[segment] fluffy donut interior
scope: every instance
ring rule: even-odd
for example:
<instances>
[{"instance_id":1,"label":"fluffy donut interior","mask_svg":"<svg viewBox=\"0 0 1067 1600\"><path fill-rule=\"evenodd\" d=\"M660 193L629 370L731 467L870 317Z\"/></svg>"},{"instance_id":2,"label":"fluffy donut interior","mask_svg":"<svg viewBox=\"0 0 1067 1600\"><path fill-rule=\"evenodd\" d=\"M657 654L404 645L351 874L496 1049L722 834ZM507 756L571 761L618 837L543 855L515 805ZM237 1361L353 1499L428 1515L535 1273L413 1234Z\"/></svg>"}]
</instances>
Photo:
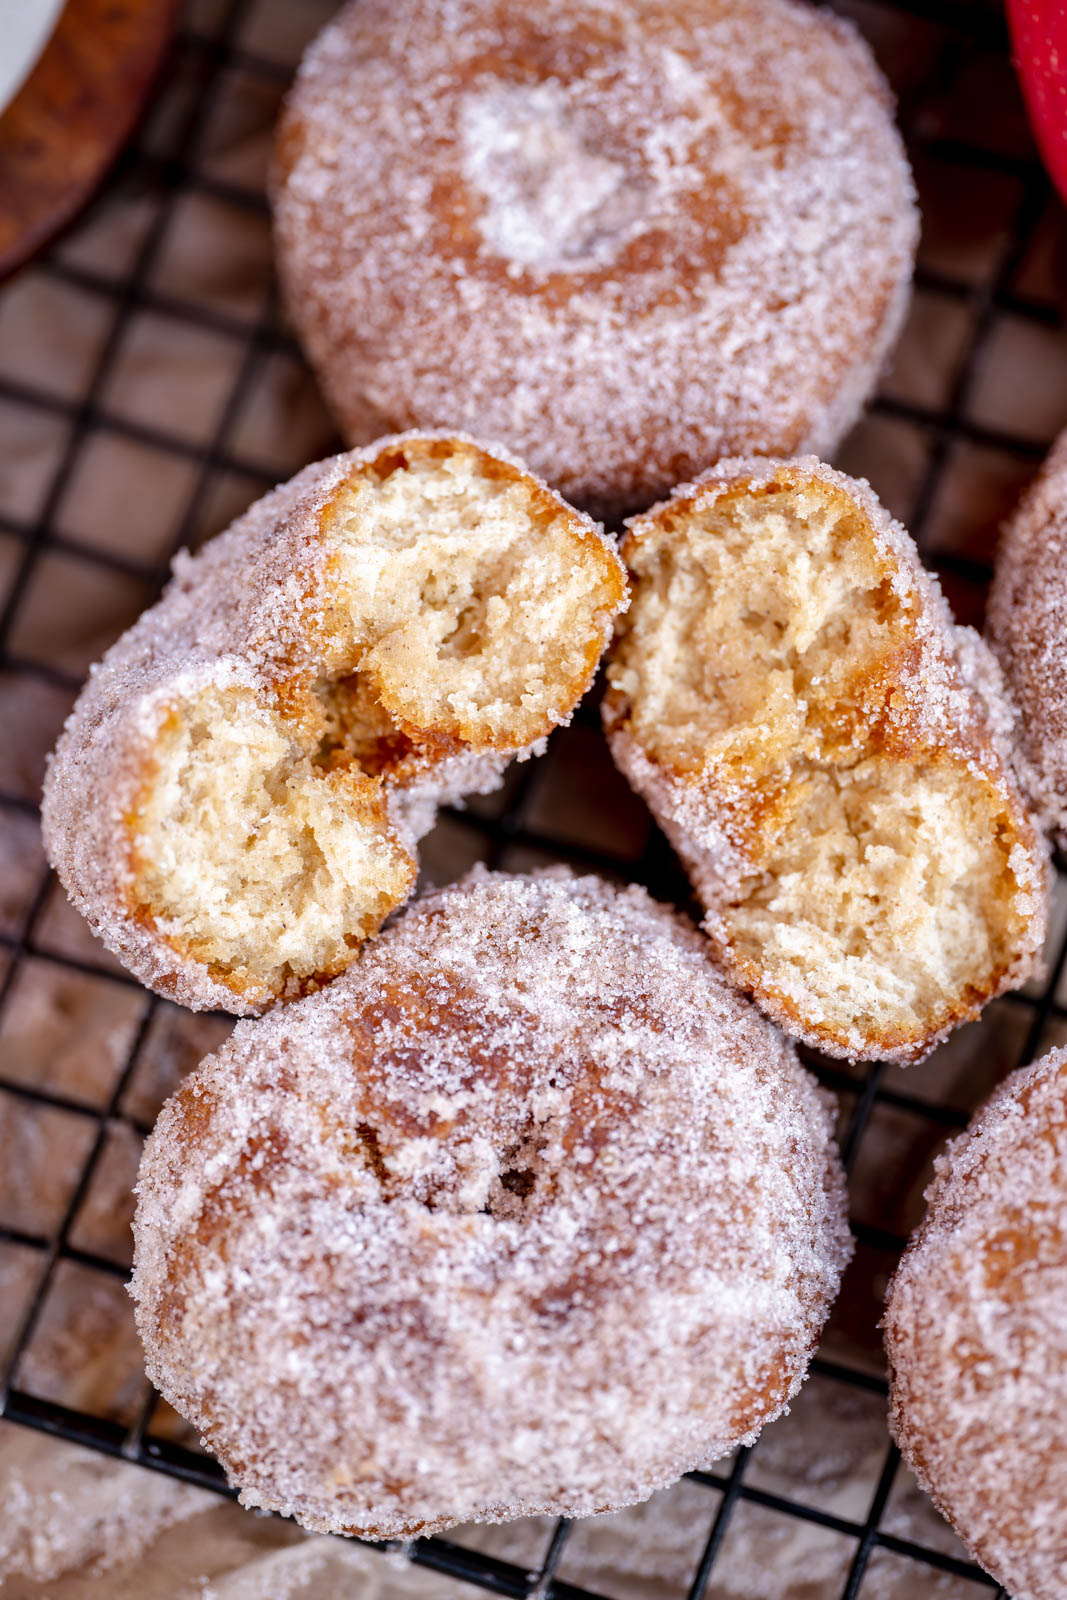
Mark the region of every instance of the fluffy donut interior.
<instances>
[{"instance_id":1,"label":"fluffy donut interior","mask_svg":"<svg viewBox=\"0 0 1067 1600\"><path fill-rule=\"evenodd\" d=\"M859 1029L889 1047L926 1034L1009 966L1024 925L1012 902L1016 885L1009 859L1015 832L997 789L951 751L887 749L881 723L887 698L916 692L903 686L917 600L896 590L860 511L842 494L815 484L801 490L741 493L708 509L661 512L656 536L638 543L631 556L640 580L609 679L626 701L630 732L658 764L699 780L751 867L726 905L712 904L709 928L725 940L756 990L773 990L785 1006L837 1038Z\"/></svg>"},{"instance_id":2,"label":"fluffy donut interior","mask_svg":"<svg viewBox=\"0 0 1067 1600\"><path fill-rule=\"evenodd\" d=\"M422 439L386 449L372 464L359 466L326 507L319 526L327 567L310 605L309 633L321 670L300 668L264 691L214 689L174 707L157 737L146 782L130 821L136 906L175 947L204 961L233 992L292 993L342 969L357 946L406 895L416 867L389 820L386 788L426 773L442 758L470 751L521 751L569 714L591 677L625 587L621 567L605 543L525 474L469 445Z\"/></svg>"},{"instance_id":3,"label":"fluffy donut interior","mask_svg":"<svg viewBox=\"0 0 1067 1600\"><path fill-rule=\"evenodd\" d=\"M363 706L410 738L457 739L480 748L520 748L542 736L569 712L594 669L603 645L605 625L624 599L623 579L609 551L592 532L516 469L471 449L457 450L446 441L420 441L385 452L371 467L356 475L331 509L326 530L345 619L343 651L363 683Z\"/></svg>"},{"instance_id":4,"label":"fluffy donut interior","mask_svg":"<svg viewBox=\"0 0 1067 1600\"><path fill-rule=\"evenodd\" d=\"M344 968L356 947L406 895L414 875L414 862L389 825L378 783L357 772L334 773L316 764L278 712L263 706L249 690L211 690L173 711L156 740L152 773L133 821L133 853L138 899L150 909L160 932L182 951L201 960L238 991L250 984L281 994L312 976L323 978Z\"/></svg>"}]
</instances>

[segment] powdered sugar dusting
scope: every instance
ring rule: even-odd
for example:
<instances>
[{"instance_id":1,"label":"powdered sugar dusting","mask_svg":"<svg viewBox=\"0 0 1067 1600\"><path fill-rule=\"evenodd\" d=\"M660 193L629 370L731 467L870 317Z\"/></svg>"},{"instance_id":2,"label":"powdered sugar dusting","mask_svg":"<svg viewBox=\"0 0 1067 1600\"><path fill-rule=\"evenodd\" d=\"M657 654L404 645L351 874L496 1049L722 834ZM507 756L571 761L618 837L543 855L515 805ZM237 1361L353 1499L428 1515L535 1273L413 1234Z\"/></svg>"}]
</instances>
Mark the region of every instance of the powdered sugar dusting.
<instances>
[{"instance_id":1,"label":"powdered sugar dusting","mask_svg":"<svg viewBox=\"0 0 1067 1600\"><path fill-rule=\"evenodd\" d=\"M880 75L852 27L787 0L658 6L552 0L525 15L488 0L359 0L328 25L305 57L279 136L275 202L279 262L292 314L343 428L355 442L384 425L459 425L512 444L568 496L610 512L646 503L679 479L734 451L829 451L854 418L901 323L917 233L911 179Z\"/></svg>"},{"instance_id":2,"label":"powdered sugar dusting","mask_svg":"<svg viewBox=\"0 0 1067 1600\"><path fill-rule=\"evenodd\" d=\"M587 149L562 115L558 85L551 84L492 91L466 98L461 114L465 177L486 201L478 228L487 247L514 264L571 269L610 260L618 244L637 225L641 209L640 193L628 187L626 166Z\"/></svg>"},{"instance_id":3,"label":"powdered sugar dusting","mask_svg":"<svg viewBox=\"0 0 1067 1600\"><path fill-rule=\"evenodd\" d=\"M410 909L328 990L239 1028L164 1110L146 1149L139 1185L133 1291L152 1380L194 1422L252 1503L292 1513L308 1526L388 1535L549 1511L582 1514L634 1501L755 1434L797 1389L850 1250L828 1108L780 1035L720 979L694 929L634 887L623 891L558 870L532 879L475 874Z\"/></svg>"},{"instance_id":4,"label":"powdered sugar dusting","mask_svg":"<svg viewBox=\"0 0 1067 1600\"><path fill-rule=\"evenodd\" d=\"M1067 1457L1067 1051L1059 1049L1013 1075L937 1161L926 1220L910 1246L890 1287L886 1318L887 1346L892 1370L891 1424L902 1451L932 1498L987 1569L1019 1600L1060 1600L1067 1563L1067 1511L1063 1491Z\"/></svg>"},{"instance_id":5,"label":"powdered sugar dusting","mask_svg":"<svg viewBox=\"0 0 1067 1600\"><path fill-rule=\"evenodd\" d=\"M1062 849L1067 847L1067 432L1059 438L1034 485L1004 527L989 603L988 632L1021 712L1019 731L1021 776Z\"/></svg>"}]
</instances>

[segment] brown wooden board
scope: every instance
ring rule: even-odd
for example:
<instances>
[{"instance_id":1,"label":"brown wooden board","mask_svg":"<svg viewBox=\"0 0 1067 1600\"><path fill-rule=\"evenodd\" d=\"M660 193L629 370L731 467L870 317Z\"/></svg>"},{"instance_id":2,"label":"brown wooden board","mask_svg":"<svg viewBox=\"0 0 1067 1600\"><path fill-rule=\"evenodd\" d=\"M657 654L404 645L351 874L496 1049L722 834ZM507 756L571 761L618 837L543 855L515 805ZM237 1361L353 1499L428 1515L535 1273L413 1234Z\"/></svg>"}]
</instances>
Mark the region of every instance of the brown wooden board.
<instances>
[{"instance_id":1,"label":"brown wooden board","mask_svg":"<svg viewBox=\"0 0 1067 1600\"><path fill-rule=\"evenodd\" d=\"M67 0L58 24L30 76L0 118L0 280L11 273L41 248L87 201L107 171L137 119L173 31L176 9L175 0Z\"/></svg>"}]
</instances>

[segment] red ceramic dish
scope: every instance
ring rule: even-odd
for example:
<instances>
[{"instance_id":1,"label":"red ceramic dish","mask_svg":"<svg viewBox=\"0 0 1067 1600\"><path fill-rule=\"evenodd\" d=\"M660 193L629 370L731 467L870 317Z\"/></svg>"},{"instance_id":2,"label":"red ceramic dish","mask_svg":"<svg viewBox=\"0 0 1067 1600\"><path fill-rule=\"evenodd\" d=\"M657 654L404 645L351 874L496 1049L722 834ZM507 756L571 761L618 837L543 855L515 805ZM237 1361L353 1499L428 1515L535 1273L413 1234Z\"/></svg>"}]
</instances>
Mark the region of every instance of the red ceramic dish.
<instances>
[{"instance_id":1,"label":"red ceramic dish","mask_svg":"<svg viewBox=\"0 0 1067 1600\"><path fill-rule=\"evenodd\" d=\"M1020 78L1030 119L1043 160L1062 197L1067 201L1067 0L1007 0L1006 9L1012 37L1014 61Z\"/></svg>"}]
</instances>

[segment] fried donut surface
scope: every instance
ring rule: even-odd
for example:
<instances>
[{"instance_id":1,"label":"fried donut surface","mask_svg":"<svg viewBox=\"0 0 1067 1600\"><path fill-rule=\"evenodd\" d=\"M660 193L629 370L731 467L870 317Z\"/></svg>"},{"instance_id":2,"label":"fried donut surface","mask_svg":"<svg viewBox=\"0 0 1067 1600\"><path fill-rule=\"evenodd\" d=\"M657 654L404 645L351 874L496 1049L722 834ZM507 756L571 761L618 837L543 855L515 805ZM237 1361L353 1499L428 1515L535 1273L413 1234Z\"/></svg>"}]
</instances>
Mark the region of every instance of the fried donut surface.
<instances>
[{"instance_id":1,"label":"fried donut surface","mask_svg":"<svg viewBox=\"0 0 1067 1600\"><path fill-rule=\"evenodd\" d=\"M509 758L529 752L570 713L590 682L626 590L622 566L599 529L505 456L456 436L408 435L312 466L259 502L199 555L179 557L167 594L111 649L82 692L52 759L42 807L46 845L68 893L101 938L149 986L194 1008L221 1007L241 1014L315 988L345 968L362 942L408 894L416 873L415 840L430 825L437 801L495 787Z\"/></svg>"},{"instance_id":2,"label":"fried donut surface","mask_svg":"<svg viewBox=\"0 0 1067 1600\"><path fill-rule=\"evenodd\" d=\"M1046 918L1047 856L1005 756L1012 721L993 658L971 630L958 628L908 536L862 484L808 458L793 462L727 461L631 523L621 551L633 574L633 599L611 654L604 717L613 755L673 842L707 911L705 928L730 976L788 1031L829 1053L854 1058L914 1061L994 995L1031 975L1042 945Z\"/></svg>"},{"instance_id":3,"label":"fried donut surface","mask_svg":"<svg viewBox=\"0 0 1067 1600\"><path fill-rule=\"evenodd\" d=\"M1067 536L1067 432L1059 437L1039 476L1003 529L989 602L987 632L1021 714L1019 735L1026 785L1060 848L1067 849Z\"/></svg>"},{"instance_id":4,"label":"fried donut surface","mask_svg":"<svg viewBox=\"0 0 1067 1600\"><path fill-rule=\"evenodd\" d=\"M151 1380L200 1430L250 1504L280 1509L309 1527L383 1538L544 1512L581 1515L635 1501L756 1434L799 1387L850 1250L830 1109L782 1036L722 980L693 926L639 891L555 870L531 879L475 873L411 907L329 989L239 1027L163 1109L139 1173L133 1292Z\"/></svg>"},{"instance_id":5,"label":"fried donut surface","mask_svg":"<svg viewBox=\"0 0 1067 1600\"><path fill-rule=\"evenodd\" d=\"M1059 1049L1009 1078L937 1161L926 1215L890 1286L885 1323L891 1374L891 1426L902 1453L933 1500L982 1564L1018 1600L1062 1600L1067 1562L1067 1051Z\"/></svg>"},{"instance_id":6,"label":"fried donut surface","mask_svg":"<svg viewBox=\"0 0 1067 1600\"><path fill-rule=\"evenodd\" d=\"M460 426L511 445L565 495L605 516L639 508L719 457L739 452L830 452L858 414L903 318L918 228L912 183L885 83L853 27L795 0L549 0L525 9L490 0L362 0L345 7L308 50L282 120L276 154L274 205L279 266L292 317L346 437L355 444L385 427Z\"/></svg>"}]
</instances>

